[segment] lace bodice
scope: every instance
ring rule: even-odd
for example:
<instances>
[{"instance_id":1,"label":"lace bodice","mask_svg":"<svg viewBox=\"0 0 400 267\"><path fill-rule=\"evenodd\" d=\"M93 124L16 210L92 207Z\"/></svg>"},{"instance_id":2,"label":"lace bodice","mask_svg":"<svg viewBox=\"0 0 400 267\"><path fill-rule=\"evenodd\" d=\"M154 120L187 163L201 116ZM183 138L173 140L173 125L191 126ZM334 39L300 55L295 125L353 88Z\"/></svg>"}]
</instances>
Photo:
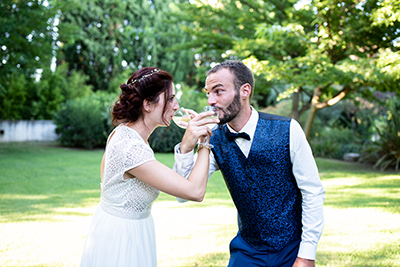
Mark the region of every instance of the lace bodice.
<instances>
[{"instance_id":1,"label":"lace bodice","mask_svg":"<svg viewBox=\"0 0 400 267\"><path fill-rule=\"evenodd\" d=\"M124 179L124 173L129 170L151 160L155 160L154 154L150 146L146 144L138 133L125 125L121 124L115 128L109 139L106 149L105 162L105 167L103 177L103 184L100 204L103 210L112 215L128 219L141 219L150 216L152 204L159 194L158 190L143 182L137 178Z\"/></svg>"}]
</instances>

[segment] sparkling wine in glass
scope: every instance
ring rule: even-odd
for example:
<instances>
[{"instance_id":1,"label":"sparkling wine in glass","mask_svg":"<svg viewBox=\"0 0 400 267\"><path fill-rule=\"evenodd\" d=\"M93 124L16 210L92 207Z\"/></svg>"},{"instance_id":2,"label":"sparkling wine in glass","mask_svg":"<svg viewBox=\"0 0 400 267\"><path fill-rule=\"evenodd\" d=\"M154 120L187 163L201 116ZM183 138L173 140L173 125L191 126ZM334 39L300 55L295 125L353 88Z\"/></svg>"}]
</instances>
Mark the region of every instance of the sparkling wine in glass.
<instances>
[{"instance_id":1,"label":"sparkling wine in glass","mask_svg":"<svg viewBox=\"0 0 400 267\"><path fill-rule=\"evenodd\" d=\"M218 109L214 108L216 107L210 106L206 106L203 108L203 112L213 111L214 113L214 114L208 117L205 118L208 118L212 119L219 118L219 113ZM210 123L212 124L207 124L207 126L211 129L217 124L215 123Z\"/></svg>"},{"instance_id":2,"label":"sparkling wine in glass","mask_svg":"<svg viewBox=\"0 0 400 267\"><path fill-rule=\"evenodd\" d=\"M190 113L187 112L187 110L181 107L176 111L174 116L172 118L176 125L180 127L181 128L186 129L188 124L187 123L191 120L191 116Z\"/></svg>"},{"instance_id":3,"label":"sparkling wine in glass","mask_svg":"<svg viewBox=\"0 0 400 267\"><path fill-rule=\"evenodd\" d=\"M206 106L203 108L203 112L213 111L215 113L210 116L206 117L207 118L214 119L218 119L219 117L219 110L212 106ZM213 146L209 144L209 139L207 135L204 142L210 146L212 148ZM206 125L211 129L217 124L215 123L211 123L209 124Z\"/></svg>"}]
</instances>

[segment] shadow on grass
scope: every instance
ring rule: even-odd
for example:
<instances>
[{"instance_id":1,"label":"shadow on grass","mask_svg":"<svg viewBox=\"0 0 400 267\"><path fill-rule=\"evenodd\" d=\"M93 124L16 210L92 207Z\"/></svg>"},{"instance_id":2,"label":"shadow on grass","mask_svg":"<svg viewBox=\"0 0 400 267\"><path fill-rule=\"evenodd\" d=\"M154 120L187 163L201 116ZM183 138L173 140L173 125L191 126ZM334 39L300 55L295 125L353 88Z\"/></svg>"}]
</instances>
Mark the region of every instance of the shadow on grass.
<instances>
[{"instance_id":1,"label":"shadow on grass","mask_svg":"<svg viewBox=\"0 0 400 267\"><path fill-rule=\"evenodd\" d=\"M12 222L35 221L60 221L55 217L62 216L89 216L93 215L91 210L80 209L79 207L84 206L85 201L82 200L93 198L94 195L98 196L97 190L92 190L92 192L89 191L80 193L75 192L70 195L72 199L68 200L63 196L56 194L52 195L46 194L30 196L16 195L10 195L10 198L2 196L2 201L0 205L0 222Z\"/></svg>"},{"instance_id":2,"label":"shadow on grass","mask_svg":"<svg viewBox=\"0 0 400 267\"><path fill-rule=\"evenodd\" d=\"M361 208L366 208L370 207L375 208L381 208L389 212L396 213L400 213L400 179L386 180L377 177L374 181L370 182L361 179L360 183L349 185L344 185L334 186L336 185L325 186L326 192L326 198L324 206L328 206L341 209L363 207Z\"/></svg>"},{"instance_id":3,"label":"shadow on grass","mask_svg":"<svg viewBox=\"0 0 400 267\"><path fill-rule=\"evenodd\" d=\"M324 177L324 179L334 178L340 176L344 177L351 176L355 176L361 174L371 178L376 176L378 174L385 174L389 175L391 174L396 175L400 175L400 172L396 171L392 169L388 169L384 171L378 170L380 169L375 168L371 165L353 162L347 162L342 160L328 159L316 158L316 162L318 167L320 171L320 175Z\"/></svg>"},{"instance_id":4,"label":"shadow on grass","mask_svg":"<svg viewBox=\"0 0 400 267\"><path fill-rule=\"evenodd\" d=\"M90 215L81 208L89 205L93 205L98 201L100 194L99 185L100 181L99 166L103 152L99 150L88 151L62 148L50 143L31 142L27 143L16 143L0 144L0 222L5 222L54 220L55 216L74 215Z\"/></svg>"},{"instance_id":5,"label":"shadow on grass","mask_svg":"<svg viewBox=\"0 0 400 267\"><path fill-rule=\"evenodd\" d=\"M213 173L208 182L206 194L202 203L189 201L183 204L187 207L205 208L217 205L220 206L230 207L228 208L234 207L234 205L221 173L220 171ZM176 198L170 195L163 193L162 192L156 201L159 202L166 201L177 202Z\"/></svg>"}]
</instances>

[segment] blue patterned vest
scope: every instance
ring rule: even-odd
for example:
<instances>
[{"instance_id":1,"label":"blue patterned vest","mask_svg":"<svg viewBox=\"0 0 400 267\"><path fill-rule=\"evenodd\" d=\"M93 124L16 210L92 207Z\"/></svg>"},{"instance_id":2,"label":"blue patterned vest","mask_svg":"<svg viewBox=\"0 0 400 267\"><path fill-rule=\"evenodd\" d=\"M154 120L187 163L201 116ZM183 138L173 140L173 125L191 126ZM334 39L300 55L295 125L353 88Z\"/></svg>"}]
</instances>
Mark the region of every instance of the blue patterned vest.
<instances>
[{"instance_id":1,"label":"blue patterned vest","mask_svg":"<svg viewBox=\"0 0 400 267\"><path fill-rule=\"evenodd\" d=\"M214 131L209 143L214 144L213 152L217 163L222 173L238 213L239 232L245 241L255 248L265 244L277 250L281 249L293 241L300 239L302 230L301 217L301 205L302 197L292 173L292 166L290 158L290 118L263 113L259 113L259 118L248 158L247 159L235 142L227 139L224 132L228 130L226 125L218 126Z\"/></svg>"}]
</instances>

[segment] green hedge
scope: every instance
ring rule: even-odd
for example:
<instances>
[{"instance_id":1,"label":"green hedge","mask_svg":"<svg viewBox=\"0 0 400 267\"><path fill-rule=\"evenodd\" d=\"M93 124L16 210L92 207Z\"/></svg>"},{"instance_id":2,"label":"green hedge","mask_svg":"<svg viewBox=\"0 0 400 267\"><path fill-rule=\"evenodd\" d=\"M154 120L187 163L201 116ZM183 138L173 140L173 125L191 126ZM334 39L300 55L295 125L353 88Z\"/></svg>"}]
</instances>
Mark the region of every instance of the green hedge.
<instances>
[{"instance_id":1,"label":"green hedge","mask_svg":"<svg viewBox=\"0 0 400 267\"><path fill-rule=\"evenodd\" d=\"M60 135L59 140L63 146L84 148L91 149L105 146L108 135L112 129L111 124L111 119L109 109L112 104L115 100L115 95L110 94L103 92L96 92L89 96L77 99L70 100L63 104L55 116L54 121L56 125L56 133Z\"/></svg>"},{"instance_id":2,"label":"green hedge","mask_svg":"<svg viewBox=\"0 0 400 267\"><path fill-rule=\"evenodd\" d=\"M175 145L181 141L185 131L177 126L171 121L171 125L168 127L160 127L156 128L152 134L149 139L149 144L155 152L168 153L173 152L173 149Z\"/></svg>"},{"instance_id":3,"label":"green hedge","mask_svg":"<svg viewBox=\"0 0 400 267\"><path fill-rule=\"evenodd\" d=\"M114 127L111 123L110 107L114 104L116 96L105 92L96 92L89 96L77 99L67 101L57 112L53 121L56 125L56 133L60 135L59 140L62 146L75 147L88 149L99 148L105 148L107 137ZM175 145L180 142L185 131L178 127L172 122L169 127L157 127L148 140L154 152L172 152Z\"/></svg>"},{"instance_id":4,"label":"green hedge","mask_svg":"<svg viewBox=\"0 0 400 267\"><path fill-rule=\"evenodd\" d=\"M312 148L315 157L319 157L337 159L343 159L344 154L349 153L359 153L362 148L362 144L360 139L356 137L352 129L344 128L327 128L322 129L318 134L318 136L314 137L310 140L310 144Z\"/></svg>"}]
</instances>

